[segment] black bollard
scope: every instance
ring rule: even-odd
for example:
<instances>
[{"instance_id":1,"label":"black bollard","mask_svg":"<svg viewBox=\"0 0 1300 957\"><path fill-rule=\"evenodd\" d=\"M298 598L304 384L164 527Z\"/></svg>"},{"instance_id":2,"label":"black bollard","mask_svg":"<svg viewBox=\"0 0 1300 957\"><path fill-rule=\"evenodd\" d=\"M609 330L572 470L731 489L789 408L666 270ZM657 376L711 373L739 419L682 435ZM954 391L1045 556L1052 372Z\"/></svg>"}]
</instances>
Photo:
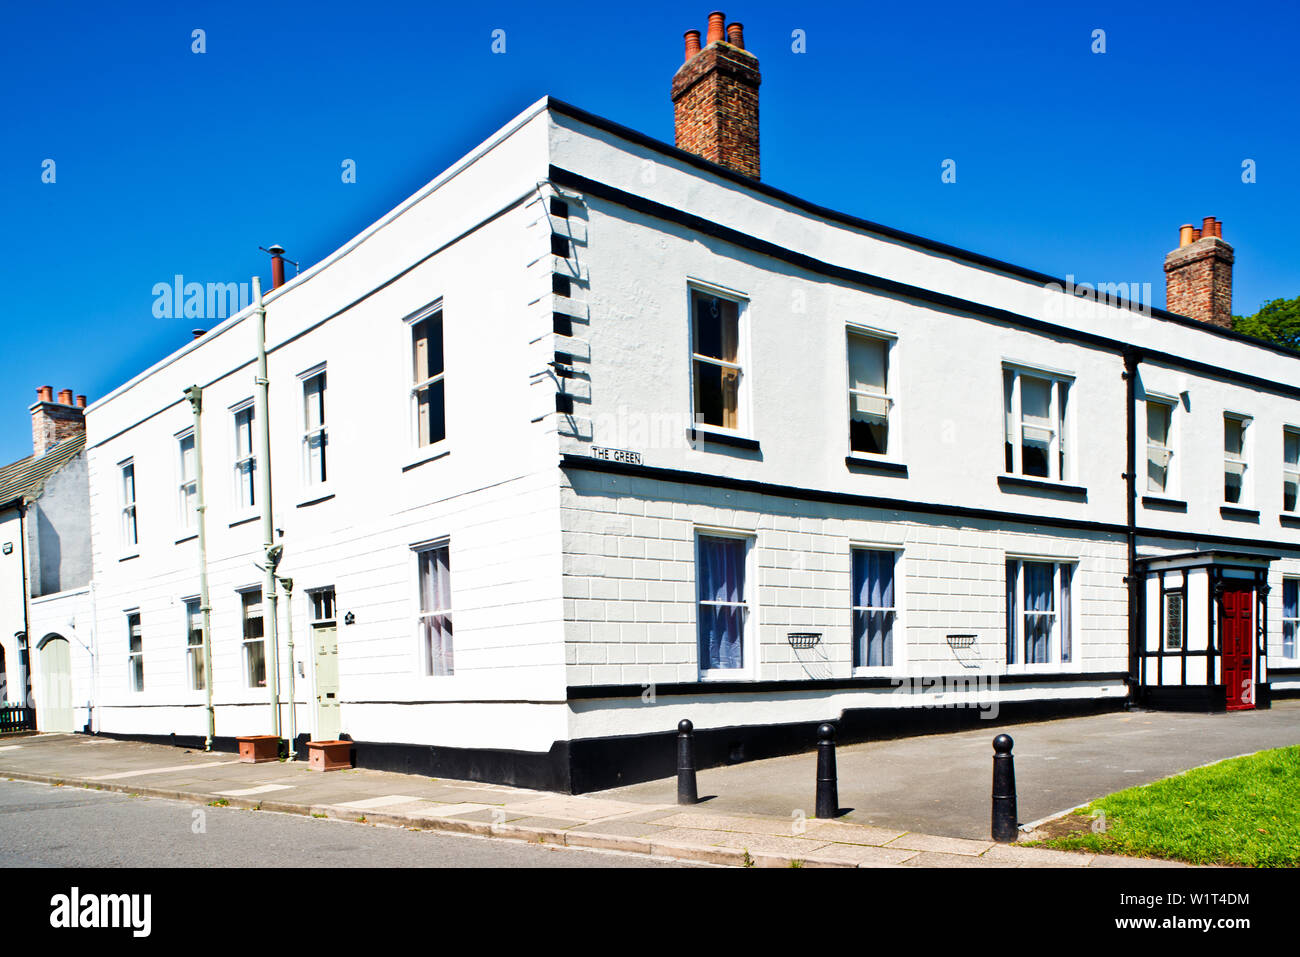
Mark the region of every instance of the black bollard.
<instances>
[{"instance_id":1,"label":"black bollard","mask_svg":"<svg viewBox=\"0 0 1300 957\"><path fill-rule=\"evenodd\" d=\"M817 775L815 813L815 818L835 818L839 810L835 748L835 727L829 723L823 723L817 728L818 744Z\"/></svg>"},{"instance_id":2,"label":"black bollard","mask_svg":"<svg viewBox=\"0 0 1300 957\"><path fill-rule=\"evenodd\" d=\"M1017 802L1013 757L1011 753L1014 741L1009 735L1000 734L992 741L994 749L992 791L992 837L994 841L1008 843L1016 841L1018 837Z\"/></svg>"},{"instance_id":3,"label":"black bollard","mask_svg":"<svg viewBox=\"0 0 1300 957\"><path fill-rule=\"evenodd\" d=\"M693 749L693 723L689 720L683 719L678 726L677 753L677 775L678 779L677 800L678 805L692 805L698 802L695 765Z\"/></svg>"}]
</instances>

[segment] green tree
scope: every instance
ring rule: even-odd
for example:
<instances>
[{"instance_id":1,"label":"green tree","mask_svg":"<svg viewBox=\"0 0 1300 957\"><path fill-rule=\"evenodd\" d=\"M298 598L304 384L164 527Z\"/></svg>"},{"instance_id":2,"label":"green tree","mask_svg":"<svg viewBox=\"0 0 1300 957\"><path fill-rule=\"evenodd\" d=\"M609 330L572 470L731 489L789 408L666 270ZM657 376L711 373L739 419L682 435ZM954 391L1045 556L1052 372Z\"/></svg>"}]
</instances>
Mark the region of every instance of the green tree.
<instances>
[{"instance_id":1,"label":"green tree","mask_svg":"<svg viewBox=\"0 0 1300 957\"><path fill-rule=\"evenodd\" d=\"M1281 345L1300 352L1300 297L1291 300L1277 299L1266 302L1254 316L1233 316L1233 329L1241 333Z\"/></svg>"}]
</instances>

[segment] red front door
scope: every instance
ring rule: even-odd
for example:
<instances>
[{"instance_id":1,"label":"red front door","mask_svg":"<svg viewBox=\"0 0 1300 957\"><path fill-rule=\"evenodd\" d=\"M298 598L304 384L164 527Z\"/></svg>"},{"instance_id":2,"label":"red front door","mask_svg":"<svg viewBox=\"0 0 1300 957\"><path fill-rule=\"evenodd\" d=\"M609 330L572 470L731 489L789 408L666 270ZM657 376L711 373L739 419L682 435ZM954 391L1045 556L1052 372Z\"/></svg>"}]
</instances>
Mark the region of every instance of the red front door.
<instances>
[{"instance_id":1,"label":"red front door","mask_svg":"<svg viewBox=\"0 0 1300 957\"><path fill-rule=\"evenodd\" d=\"M1251 589L1228 589L1223 592L1222 649L1222 675L1226 690L1226 700L1229 711L1254 708L1254 684L1253 661L1254 654L1253 613L1254 594Z\"/></svg>"}]
</instances>

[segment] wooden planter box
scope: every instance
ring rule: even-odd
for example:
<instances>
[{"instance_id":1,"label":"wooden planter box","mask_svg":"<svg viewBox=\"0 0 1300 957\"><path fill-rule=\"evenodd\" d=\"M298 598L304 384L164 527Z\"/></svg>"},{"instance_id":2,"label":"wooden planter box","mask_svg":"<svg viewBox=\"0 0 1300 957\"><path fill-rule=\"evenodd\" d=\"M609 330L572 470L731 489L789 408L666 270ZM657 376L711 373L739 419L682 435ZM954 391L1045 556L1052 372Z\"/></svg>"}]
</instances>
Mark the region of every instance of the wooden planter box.
<instances>
[{"instance_id":1,"label":"wooden planter box","mask_svg":"<svg viewBox=\"0 0 1300 957\"><path fill-rule=\"evenodd\" d=\"M317 771L329 771L350 768L352 764L351 753L353 745L352 741L333 740L335 741L311 741L307 742L309 757L309 769Z\"/></svg>"},{"instance_id":2,"label":"wooden planter box","mask_svg":"<svg viewBox=\"0 0 1300 957\"><path fill-rule=\"evenodd\" d=\"M260 763L279 760L280 739L273 735L238 736L239 761L247 763Z\"/></svg>"}]
</instances>

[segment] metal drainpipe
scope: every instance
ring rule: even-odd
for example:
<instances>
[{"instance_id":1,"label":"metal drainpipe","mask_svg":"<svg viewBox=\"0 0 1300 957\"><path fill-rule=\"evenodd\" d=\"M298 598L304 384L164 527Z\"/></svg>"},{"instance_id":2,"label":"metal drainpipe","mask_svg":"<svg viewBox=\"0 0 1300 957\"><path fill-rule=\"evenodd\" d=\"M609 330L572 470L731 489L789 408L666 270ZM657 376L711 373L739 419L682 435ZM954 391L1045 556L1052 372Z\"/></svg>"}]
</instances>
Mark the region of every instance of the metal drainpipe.
<instances>
[{"instance_id":1,"label":"metal drainpipe","mask_svg":"<svg viewBox=\"0 0 1300 957\"><path fill-rule=\"evenodd\" d=\"M287 644L289 670L288 681L289 715L288 761L293 761L296 757L295 743L297 735L295 678L296 669L292 623L292 605L293 579L289 577L281 577L280 582L285 592L286 606Z\"/></svg>"},{"instance_id":2,"label":"metal drainpipe","mask_svg":"<svg viewBox=\"0 0 1300 957\"><path fill-rule=\"evenodd\" d=\"M204 745L205 753L212 750L215 734L215 715L212 697L213 677L211 651L210 606L208 582L206 543L206 503L204 486L201 430L202 388L195 383L183 391L193 411L194 424L196 471L196 508L198 529L200 605L203 639L204 682L207 719L207 732Z\"/></svg>"},{"instance_id":3,"label":"metal drainpipe","mask_svg":"<svg viewBox=\"0 0 1300 957\"><path fill-rule=\"evenodd\" d=\"M1140 350L1131 347L1125 349L1123 357L1126 400L1126 471L1124 475L1127 487L1126 520L1127 556L1129 673L1128 678L1130 705L1137 703L1139 688L1139 660L1140 622L1139 617L1141 586L1138 573L1137 552L1137 450L1136 393L1138 367L1142 358Z\"/></svg>"},{"instance_id":4,"label":"metal drainpipe","mask_svg":"<svg viewBox=\"0 0 1300 957\"><path fill-rule=\"evenodd\" d=\"M20 560L22 576L23 636L22 643L18 649L18 660L22 681L22 706L36 709L32 694L30 622L29 609L29 584L26 548L28 502L20 498L18 505L20 524Z\"/></svg>"},{"instance_id":5,"label":"metal drainpipe","mask_svg":"<svg viewBox=\"0 0 1300 957\"><path fill-rule=\"evenodd\" d=\"M260 476L259 489L265 565L264 592L267 604L265 618L265 638L270 650L268 683L271 689L272 733L279 739L281 735L281 722L279 692L279 659L277 619L278 599L276 588L275 564L269 554L274 545L274 526L272 508L271 466L269 420L269 385L266 346L266 312L262 296L260 277L253 276L252 286L257 318L257 360L255 404L255 416L260 424L259 433L259 452L257 466Z\"/></svg>"}]
</instances>

